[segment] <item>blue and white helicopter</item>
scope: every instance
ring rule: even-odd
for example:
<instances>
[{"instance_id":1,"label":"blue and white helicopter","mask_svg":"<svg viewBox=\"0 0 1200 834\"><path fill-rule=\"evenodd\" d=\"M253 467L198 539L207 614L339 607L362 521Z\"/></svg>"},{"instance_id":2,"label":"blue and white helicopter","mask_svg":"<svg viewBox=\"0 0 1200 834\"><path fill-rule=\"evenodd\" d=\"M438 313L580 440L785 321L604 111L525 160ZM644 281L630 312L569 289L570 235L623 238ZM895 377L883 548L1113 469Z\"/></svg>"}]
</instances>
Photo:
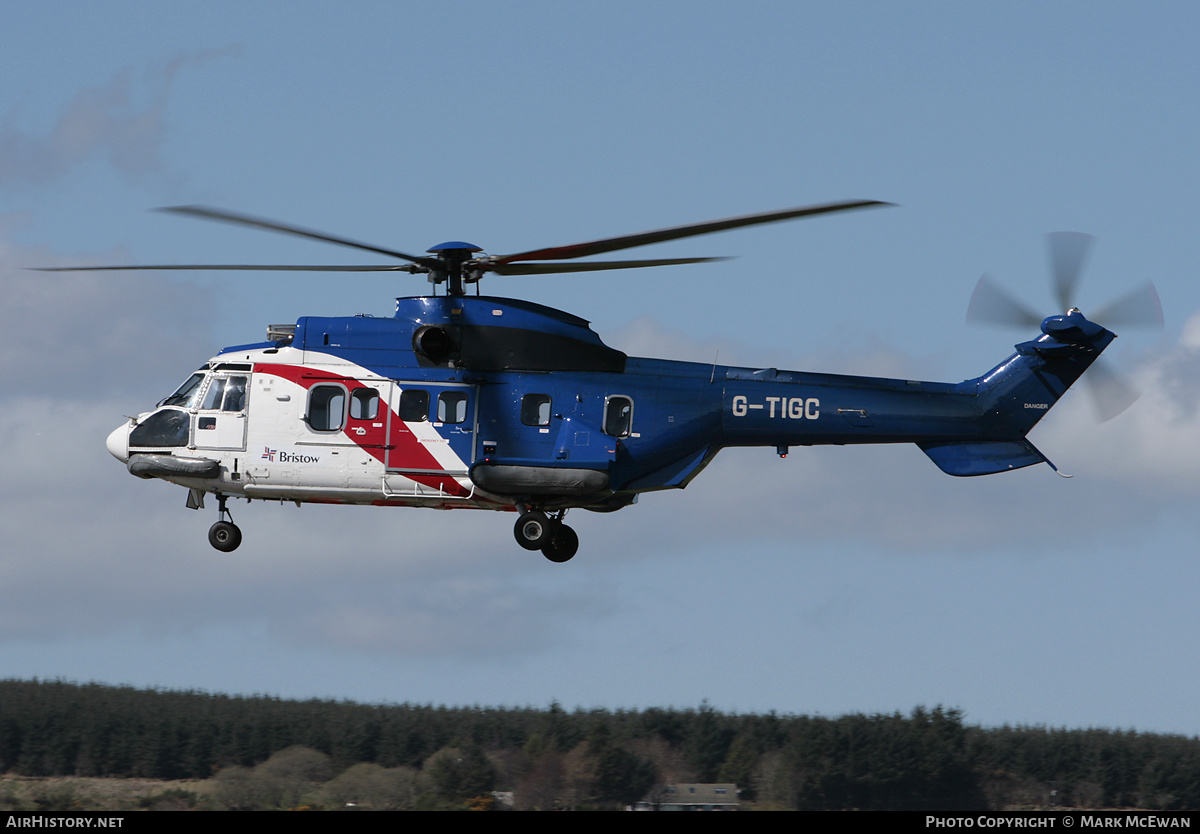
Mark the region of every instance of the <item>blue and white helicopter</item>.
<instances>
[{"instance_id":1,"label":"blue and white helicopter","mask_svg":"<svg viewBox=\"0 0 1200 834\"><path fill-rule=\"evenodd\" d=\"M556 563L572 559L580 541L563 519L571 508L610 513L635 503L643 492L685 487L725 447L766 446L785 456L790 447L822 444L915 443L943 472L960 477L998 473L1049 461L1025 436L1116 337L1068 302L1087 248L1084 236L1064 235L1050 239L1062 314L1040 319L983 279L971 303L975 318L1041 325L1041 333L984 375L955 384L728 366L632 357L603 343L583 318L531 302L466 293L487 274L540 274L698 263L715 258L564 262L583 257L735 228L881 205L879 201L850 201L746 216L503 256L488 256L469 242L446 242L418 256L248 216L196 206L165 209L174 213L275 231L363 250L405 262L378 266L248 265L104 266L90 269L344 271L394 271L427 274L433 295L397 299L395 317L302 317L295 324L268 326L267 341L224 348L156 406L112 431L106 446L135 476L165 480L188 489L187 507L201 510L207 493L216 497L220 516L208 534L213 548L233 552L243 539L226 504L231 497L314 503L516 511L515 540ZM1101 320L1162 321L1157 296L1149 285Z\"/></svg>"}]
</instances>

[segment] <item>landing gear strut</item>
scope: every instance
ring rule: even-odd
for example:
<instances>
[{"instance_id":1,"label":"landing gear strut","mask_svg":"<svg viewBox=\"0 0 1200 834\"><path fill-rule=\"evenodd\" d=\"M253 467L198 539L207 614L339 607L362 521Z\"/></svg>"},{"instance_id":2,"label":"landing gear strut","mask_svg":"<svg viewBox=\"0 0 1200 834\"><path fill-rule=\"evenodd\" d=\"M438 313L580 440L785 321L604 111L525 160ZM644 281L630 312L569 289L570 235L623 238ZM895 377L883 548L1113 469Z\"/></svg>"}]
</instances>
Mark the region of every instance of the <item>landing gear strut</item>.
<instances>
[{"instance_id":1,"label":"landing gear strut","mask_svg":"<svg viewBox=\"0 0 1200 834\"><path fill-rule=\"evenodd\" d=\"M541 550L544 556L551 561L560 563L570 560L578 551L579 538L573 529L561 522L567 510L560 511L552 517L539 510L523 510L514 527L514 535L519 545L528 550Z\"/></svg>"},{"instance_id":2,"label":"landing gear strut","mask_svg":"<svg viewBox=\"0 0 1200 834\"><path fill-rule=\"evenodd\" d=\"M240 530L232 521L231 516L226 506L227 496L218 493L217 498L219 505L219 519L209 530L208 537L210 545L220 551L228 553L236 550L242 540L242 534Z\"/></svg>"}]
</instances>

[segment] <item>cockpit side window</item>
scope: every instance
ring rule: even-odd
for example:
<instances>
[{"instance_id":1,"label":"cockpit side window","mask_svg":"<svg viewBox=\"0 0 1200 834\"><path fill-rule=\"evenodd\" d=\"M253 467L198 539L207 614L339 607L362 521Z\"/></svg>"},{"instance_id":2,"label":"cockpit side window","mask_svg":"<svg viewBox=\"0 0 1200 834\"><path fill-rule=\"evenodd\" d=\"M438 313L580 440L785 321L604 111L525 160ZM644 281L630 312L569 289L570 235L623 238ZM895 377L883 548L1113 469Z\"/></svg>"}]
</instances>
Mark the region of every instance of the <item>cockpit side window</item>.
<instances>
[{"instance_id":1,"label":"cockpit side window","mask_svg":"<svg viewBox=\"0 0 1200 834\"><path fill-rule=\"evenodd\" d=\"M247 385L247 377L241 376L234 376L229 378L227 386L222 410L228 412L235 412L242 411L245 406L245 397Z\"/></svg>"},{"instance_id":2,"label":"cockpit side window","mask_svg":"<svg viewBox=\"0 0 1200 834\"><path fill-rule=\"evenodd\" d=\"M245 406L245 396L247 384L247 376L213 376L210 382L200 406L201 410L220 410L226 412L241 412Z\"/></svg>"}]
</instances>

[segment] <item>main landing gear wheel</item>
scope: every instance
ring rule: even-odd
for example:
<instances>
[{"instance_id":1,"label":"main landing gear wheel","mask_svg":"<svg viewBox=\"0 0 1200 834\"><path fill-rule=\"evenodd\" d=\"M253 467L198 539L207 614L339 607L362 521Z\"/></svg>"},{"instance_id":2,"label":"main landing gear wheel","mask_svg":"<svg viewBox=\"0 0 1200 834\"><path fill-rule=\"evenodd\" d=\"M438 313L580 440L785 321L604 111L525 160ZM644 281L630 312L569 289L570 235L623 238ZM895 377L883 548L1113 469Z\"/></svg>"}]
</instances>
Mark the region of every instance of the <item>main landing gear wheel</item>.
<instances>
[{"instance_id":1,"label":"main landing gear wheel","mask_svg":"<svg viewBox=\"0 0 1200 834\"><path fill-rule=\"evenodd\" d=\"M530 511L522 514L518 519L514 528L514 534L518 544L525 549L533 551L542 549L549 541L552 529L550 519L541 511Z\"/></svg>"},{"instance_id":2,"label":"main landing gear wheel","mask_svg":"<svg viewBox=\"0 0 1200 834\"><path fill-rule=\"evenodd\" d=\"M579 541L578 536L572 528L564 524L557 523L549 538L548 542L541 548L544 556L552 562L561 563L568 561L575 555L578 549Z\"/></svg>"},{"instance_id":3,"label":"main landing gear wheel","mask_svg":"<svg viewBox=\"0 0 1200 834\"><path fill-rule=\"evenodd\" d=\"M242 539L242 533L236 525L228 521L218 521L210 528L208 536L210 544L217 550L228 553L237 549Z\"/></svg>"}]
</instances>

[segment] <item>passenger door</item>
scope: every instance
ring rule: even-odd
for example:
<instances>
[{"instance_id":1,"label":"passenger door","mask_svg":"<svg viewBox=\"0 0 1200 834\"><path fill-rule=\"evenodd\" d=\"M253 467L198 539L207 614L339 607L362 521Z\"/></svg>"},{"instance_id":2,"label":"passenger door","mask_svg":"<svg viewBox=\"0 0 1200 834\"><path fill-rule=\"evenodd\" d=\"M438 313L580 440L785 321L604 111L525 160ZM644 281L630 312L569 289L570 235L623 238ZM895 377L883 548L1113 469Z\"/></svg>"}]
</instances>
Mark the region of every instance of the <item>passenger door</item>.
<instances>
[{"instance_id":1,"label":"passenger door","mask_svg":"<svg viewBox=\"0 0 1200 834\"><path fill-rule=\"evenodd\" d=\"M392 393L392 413L386 464L389 473L410 474L448 474L465 477L476 457L477 417L477 388L467 384L396 381Z\"/></svg>"}]
</instances>

